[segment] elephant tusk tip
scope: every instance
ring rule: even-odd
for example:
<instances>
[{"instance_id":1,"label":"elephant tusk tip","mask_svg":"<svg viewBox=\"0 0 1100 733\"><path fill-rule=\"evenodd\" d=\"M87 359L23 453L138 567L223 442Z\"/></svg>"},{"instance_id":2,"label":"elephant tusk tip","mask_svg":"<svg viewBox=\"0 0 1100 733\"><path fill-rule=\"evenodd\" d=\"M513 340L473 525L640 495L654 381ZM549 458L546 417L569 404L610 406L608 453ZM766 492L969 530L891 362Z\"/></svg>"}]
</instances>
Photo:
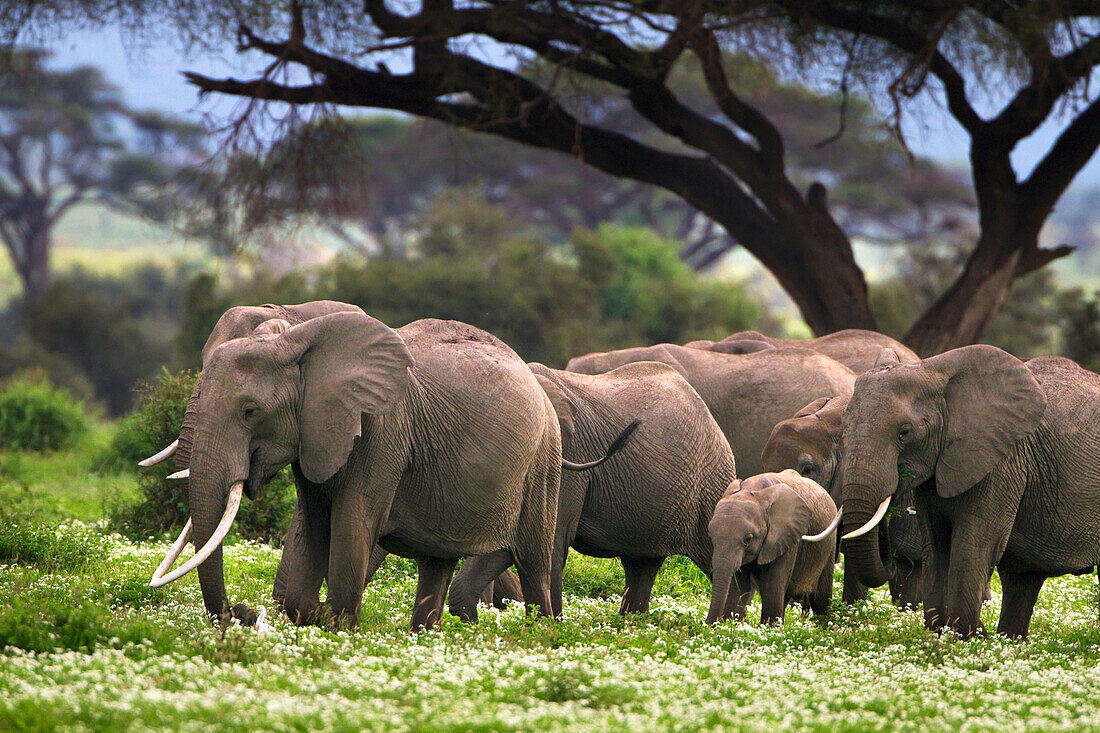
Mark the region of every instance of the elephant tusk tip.
<instances>
[{"instance_id":1,"label":"elephant tusk tip","mask_svg":"<svg viewBox=\"0 0 1100 733\"><path fill-rule=\"evenodd\" d=\"M189 478L189 468L186 468L166 476L166 479L172 480L176 479L180 479Z\"/></svg>"}]
</instances>

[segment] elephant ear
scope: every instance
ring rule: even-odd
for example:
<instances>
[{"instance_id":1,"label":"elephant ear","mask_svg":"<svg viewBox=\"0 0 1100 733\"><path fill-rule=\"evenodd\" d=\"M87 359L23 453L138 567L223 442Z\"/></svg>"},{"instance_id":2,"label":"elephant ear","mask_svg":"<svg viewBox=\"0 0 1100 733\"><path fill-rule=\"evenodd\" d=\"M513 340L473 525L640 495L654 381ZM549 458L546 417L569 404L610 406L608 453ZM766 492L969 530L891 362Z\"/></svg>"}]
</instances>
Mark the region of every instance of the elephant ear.
<instances>
[{"instance_id":1,"label":"elephant ear","mask_svg":"<svg viewBox=\"0 0 1100 733\"><path fill-rule=\"evenodd\" d=\"M1035 378L1023 362L998 348L987 345L975 345L955 349L922 361L925 367L946 377L945 440L935 470L937 494L946 498L957 496L977 484L1011 453L1017 443L1037 428L1045 411L1046 399Z\"/></svg>"},{"instance_id":2,"label":"elephant ear","mask_svg":"<svg viewBox=\"0 0 1100 733\"><path fill-rule=\"evenodd\" d=\"M299 418L300 440L299 460L302 472L310 482L320 483L332 477L346 461L356 438L361 435L361 414L383 415L404 398L410 381L409 368L414 362L405 343L395 331L379 321L360 312L339 312L309 320L288 330L281 337L300 368L302 377L302 393Z\"/></svg>"},{"instance_id":3,"label":"elephant ear","mask_svg":"<svg viewBox=\"0 0 1100 733\"><path fill-rule=\"evenodd\" d=\"M575 410L559 381L555 379L550 369L539 363L528 364L535 377L552 404L557 415L561 433L563 453L570 444L575 433Z\"/></svg>"},{"instance_id":4,"label":"elephant ear","mask_svg":"<svg viewBox=\"0 0 1100 733\"><path fill-rule=\"evenodd\" d=\"M757 559L758 564L768 564L796 547L802 535L808 530L812 516L810 507L798 494L785 483L777 483L766 488L757 490L757 495L764 500L764 509L768 524L768 530Z\"/></svg>"},{"instance_id":5,"label":"elephant ear","mask_svg":"<svg viewBox=\"0 0 1100 733\"><path fill-rule=\"evenodd\" d=\"M823 397L815 400L799 410L793 417L795 418L808 417L820 411L833 397Z\"/></svg>"}]
</instances>

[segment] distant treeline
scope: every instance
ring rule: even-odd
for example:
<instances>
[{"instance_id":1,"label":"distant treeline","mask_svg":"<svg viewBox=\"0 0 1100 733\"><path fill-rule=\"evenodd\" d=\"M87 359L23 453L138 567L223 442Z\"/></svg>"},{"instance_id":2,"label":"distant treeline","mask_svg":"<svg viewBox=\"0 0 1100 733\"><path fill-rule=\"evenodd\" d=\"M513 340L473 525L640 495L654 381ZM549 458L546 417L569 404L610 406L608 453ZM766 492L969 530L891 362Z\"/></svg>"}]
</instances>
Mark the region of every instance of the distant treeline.
<instances>
[{"instance_id":1,"label":"distant treeline","mask_svg":"<svg viewBox=\"0 0 1100 733\"><path fill-rule=\"evenodd\" d=\"M0 321L0 377L34 368L84 400L102 405L110 416L122 414L133 408L135 383L152 381L162 369L200 368L200 349L220 314L234 304L293 303L326 298L354 303L394 327L424 317L456 319L480 326L502 338L525 359L561 367L572 356L594 350L723 336L747 328L782 336L781 323L738 282L698 276L677 257L678 243L646 229L604 225L594 230L577 230L566 243L556 243L515 225L505 211L464 190L452 190L431 202L398 247L384 247L374 256L345 253L323 264L276 275L261 265L227 261L217 275L197 265L166 267L147 264L113 277L75 271L56 276L40 306L26 313L15 303ZM1009 302L990 328L987 340L1021 357L1061 352L1094 369L1100 367L1100 302L1078 289L1060 290L1051 272L1042 271L1017 282ZM884 331L899 337L949 279L957 262L932 256L911 258L896 276L872 288L872 301Z\"/></svg>"}]
</instances>

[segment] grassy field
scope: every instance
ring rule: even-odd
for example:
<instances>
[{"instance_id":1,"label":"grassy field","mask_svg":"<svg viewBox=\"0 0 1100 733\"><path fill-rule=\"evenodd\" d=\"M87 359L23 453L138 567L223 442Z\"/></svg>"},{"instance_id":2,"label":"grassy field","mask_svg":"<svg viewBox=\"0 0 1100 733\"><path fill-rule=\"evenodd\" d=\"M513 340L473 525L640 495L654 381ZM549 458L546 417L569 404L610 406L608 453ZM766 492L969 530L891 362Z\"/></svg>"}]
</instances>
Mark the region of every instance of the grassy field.
<instances>
[{"instance_id":1,"label":"grassy field","mask_svg":"<svg viewBox=\"0 0 1100 733\"><path fill-rule=\"evenodd\" d=\"M658 578L653 613L623 618L616 613L624 578L616 563L573 555L567 569L565 618L559 622L526 620L521 608L483 609L479 625L467 626L448 616L441 630L411 636L405 631L416 584L413 563L392 557L365 593L359 634L296 628L278 617L270 634L206 623L194 575L165 589L150 589L146 582L169 544L165 539L134 543L99 529L103 507L128 496L133 479L129 474L88 473L105 439L100 430L75 451L49 457L0 454L0 730L93 729L352 730L757 730L1100 729L1100 642L1095 575L1050 580L1041 594L1030 641L1014 642L995 637L967 641L925 633L919 614L894 610L881 590L850 609L836 601L828 618L804 618L790 609L784 626L764 629L748 624L703 625L709 584L691 565L674 558ZM238 543L225 550L229 597L266 605L280 551L262 544ZM1000 592L982 613L986 624L995 625Z\"/></svg>"}]
</instances>

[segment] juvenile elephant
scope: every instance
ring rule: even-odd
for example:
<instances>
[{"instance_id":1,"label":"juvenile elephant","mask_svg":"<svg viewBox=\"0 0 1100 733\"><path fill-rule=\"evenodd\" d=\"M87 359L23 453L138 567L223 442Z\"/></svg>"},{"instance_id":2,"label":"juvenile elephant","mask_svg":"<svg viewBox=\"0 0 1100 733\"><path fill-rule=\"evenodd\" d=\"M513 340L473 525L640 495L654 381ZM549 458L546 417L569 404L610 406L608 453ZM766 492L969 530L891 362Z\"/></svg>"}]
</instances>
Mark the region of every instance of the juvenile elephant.
<instances>
[{"instance_id":1,"label":"juvenile elephant","mask_svg":"<svg viewBox=\"0 0 1100 733\"><path fill-rule=\"evenodd\" d=\"M1004 597L997 631L1013 637L1026 636L1038 592L1046 577L1088 570L1100 562L1100 377L1061 357L1043 357L1023 362L993 346L979 345L955 349L913 365L891 364L860 376L843 420L845 450L842 462L843 484L838 498L843 504L846 552L861 581L870 586L882 585L888 575L880 557L878 532L869 532L896 491L914 488L918 513L931 539L924 565L923 591L925 622L930 630L948 626L965 636L981 631L979 612L989 569L998 565Z\"/></svg>"},{"instance_id":2,"label":"juvenile elephant","mask_svg":"<svg viewBox=\"0 0 1100 733\"><path fill-rule=\"evenodd\" d=\"M395 330L355 309L329 313L289 327L274 323L242 338L219 339L241 314L228 312L204 349L204 369L184 423L195 425L188 468L191 521L154 576L153 585L165 584L210 561L217 565L200 582L207 611L219 616L227 607L220 557L213 556L232 522L243 491L251 496L287 463L293 467L299 502L283 559L286 582L285 610L299 624L332 614L339 624L356 627L368 558L376 540L385 550L418 560L419 578L411 628L438 624L446 589L458 557L503 549L515 560L529 609L550 614L549 569L560 472L560 433L554 409L523 361L495 337L464 323L426 319ZM167 574L194 525L196 557ZM327 579L328 597L324 608L319 602L319 587Z\"/></svg>"},{"instance_id":3,"label":"juvenile elephant","mask_svg":"<svg viewBox=\"0 0 1100 733\"><path fill-rule=\"evenodd\" d=\"M779 473L759 474L731 484L715 507L708 527L713 546L713 571L712 596L706 623L732 618L744 618L751 581L759 588L762 604L761 624L782 622L786 606L793 600L805 601L815 614L827 613L831 601L836 529L840 516L833 501L822 487L789 468Z\"/></svg>"},{"instance_id":4,"label":"juvenile elephant","mask_svg":"<svg viewBox=\"0 0 1100 733\"><path fill-rule=\"evenodd\" d=\"M755 331L744 331L733 334L718 342L699 341L690 343L694 348L702 348L716 352L737 354L754 352L770 346L775 347L793 346L807 348L830 357L845 365L858 375L874 367L883 349L892 349L902 363L916 363L920 360L915 352L889 336L873 331L861 329L846 329L808 340L782 339L767 336Z\"/></svg>"},{"instance_id":5,"label":"juvenile elephant","mask_svg":"<svg viewBox=\"0 0 1100 733\"><path fill-rule=\"evenodd\" d=\"M702 398L725 435L737 459L739 472L748 476L761 472L761 452L774 426L816 398L850 395L856 377L851 370L827 356L802 348L771 348L752 353L733 355L668 344L591 354L571 359L567 371L588 374L601 374L624 364L640 361L656 361L669 364L681 374Z\"/></svg>"},{"instance_id":6,"label":"juvenile elephant","mask_svg":"<svg viewBox=\"0 0 1100 733\"><path fill-rule=\"evenodd\" d=\"M552 571L552 603L555 614L561 613L561 575L570 546L589 556L621 558L627 580L619 612L648 612L654 577L668 555L685 555L710 576L712 550L707 528L715 504L735 475L735 459L723 434L698 395L675 370L664 364L644 362L629 364L597 376L570 373L535 364L529 366L553 404L560 422L564 457L578 461L601 452L632 419L640 425L612 461L588 471L562 474ZM476 602L481 589L511 563L503 552L466 560L450 589L450 611L465 618L476 618Z\"/></svg>"},{"instance_id":7,"label":"juvenile elephant","mask_svg":"<svg viewBox=\"0 0 1100 733\"><path fill-rule=\"evenodd\" d=\"M840 465L842 446L842 415L849 401L846 396L816 399L793 416L776 424L762 452L761 460L765 471L775 472L790 468L820 484L836 499L840 491ZM918 519L907 510L914 502L912 488L896 492L892 504L900 509L890 521L879 527L883 561L887 569L892 600L901 607L918 607L921 602L921 583L924 534ZM866 597L866 588L860 585L846 561L844 577L843 600L849 603Z\"/></svg>"}]
</instances>

